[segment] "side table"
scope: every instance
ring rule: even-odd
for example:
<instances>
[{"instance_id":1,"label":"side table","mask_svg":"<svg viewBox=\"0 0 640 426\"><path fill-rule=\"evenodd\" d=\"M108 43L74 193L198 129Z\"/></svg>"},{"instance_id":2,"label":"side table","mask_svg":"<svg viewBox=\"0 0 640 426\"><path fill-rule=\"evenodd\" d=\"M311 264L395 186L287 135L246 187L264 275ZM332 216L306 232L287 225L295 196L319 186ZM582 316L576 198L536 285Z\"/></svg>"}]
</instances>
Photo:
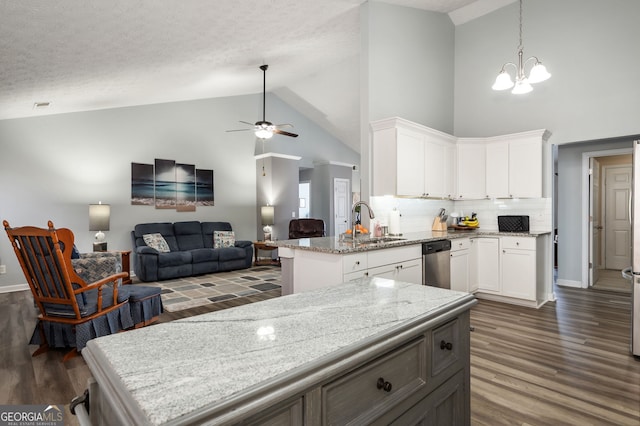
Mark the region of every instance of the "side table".
<instances>
[{"instance_id":1,"label":"side table","mask_svg":"<svg viewBox=\"0 0 640 426\"><path fill-rule=\"evenodd\" d=\"M132 282L130 274L130 257L131 251L123 250L110 250L110 252L117 253L121 254L122 271L127 273L127 277L122 279L122 283L123 285L127 284L131 284Z\"/></svg>"},{"instance_id":2,"label":"side table","mask_svg":"<svg viewBox=\"0 0 640 426\"><path fill-rule=\"evenodd\" d=\"M254 251L254 265L273 265L280 266L280 260L278 259L274 260L270 258L267 260L259 260L258 255L259 250L270 251L275 250L279 247L275 246L269 245L269 242L265 241L253 241Z\"/></svg>"}]
</instances>

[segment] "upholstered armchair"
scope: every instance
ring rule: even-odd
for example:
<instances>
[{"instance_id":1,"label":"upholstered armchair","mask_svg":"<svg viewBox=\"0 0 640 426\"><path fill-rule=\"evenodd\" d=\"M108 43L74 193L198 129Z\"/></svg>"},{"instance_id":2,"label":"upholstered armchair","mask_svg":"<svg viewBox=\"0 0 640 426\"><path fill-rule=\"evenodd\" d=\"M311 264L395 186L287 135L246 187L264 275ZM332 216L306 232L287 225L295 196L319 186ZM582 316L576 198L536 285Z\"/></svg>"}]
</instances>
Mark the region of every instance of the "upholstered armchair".
<instances>
[{"instance_id":1,"label":"upholstered armchair","mask_svg":"<svg viewBox=\"0 0 640 426\"><path fill-rule=\"evenodd\" d=\"M300 219L292 219L289 223L289 239L295 239L317 237L325 237L325 225L323 219L305 218Z\"/></svg>"},{"instance_id":2,"label":"upholstered armchair","mask_svg":"<svg viewBox=\"0 0 640 426\"><path fill-rule=\"evenodd\" d=\"M74 234L67 228L56 229L50 220L46 229L30 226L11 228L5 219L3 225L23 271L40 314L30 344L40 345L33 357L51 348L72 348L63 361L79 353L91 339L150 324L156 320L162 311L161 290L157 287L130 285L119 286L119 281L128 276L126 272L113 272L119 267L112 261L96 261L111 270L106 277L101 277L93 281L87 281L76 272L76 268L86 267L91 257L95 261L103 256L86 256L84 266L72 264ZM95 274L85 270L86 277Z\"/></svg>"}]
</instances>

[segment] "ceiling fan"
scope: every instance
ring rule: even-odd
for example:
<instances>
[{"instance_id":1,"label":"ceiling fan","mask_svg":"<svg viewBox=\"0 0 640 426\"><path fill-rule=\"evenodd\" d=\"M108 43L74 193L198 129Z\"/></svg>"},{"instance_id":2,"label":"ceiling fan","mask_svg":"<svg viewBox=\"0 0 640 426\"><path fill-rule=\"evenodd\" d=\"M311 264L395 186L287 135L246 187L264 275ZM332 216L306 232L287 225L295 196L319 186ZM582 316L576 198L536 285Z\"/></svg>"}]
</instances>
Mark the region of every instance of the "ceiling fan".
<instances>
[{"instance_id":1,"label":"ceiling fan","mask_svg":"<svg viewBox=\"0 0 640 426\"><path fill-rule=\"evenodd\" d=\"M268 69L268 65L261 65L260 68L263 72L263 113L262 120L258 121L254 124L244 121L239 121L242 123L253 127L247 129L227 130L227 132L254 130L255 136L261 139L269 139L275 134L279 134L292 137L298 137L297 134L285 131L280 129L282 127L294 127L290 124L280 124L276 125L266 120L265 115L266 93L266 70Z\"/></svg>"}]
</instances>

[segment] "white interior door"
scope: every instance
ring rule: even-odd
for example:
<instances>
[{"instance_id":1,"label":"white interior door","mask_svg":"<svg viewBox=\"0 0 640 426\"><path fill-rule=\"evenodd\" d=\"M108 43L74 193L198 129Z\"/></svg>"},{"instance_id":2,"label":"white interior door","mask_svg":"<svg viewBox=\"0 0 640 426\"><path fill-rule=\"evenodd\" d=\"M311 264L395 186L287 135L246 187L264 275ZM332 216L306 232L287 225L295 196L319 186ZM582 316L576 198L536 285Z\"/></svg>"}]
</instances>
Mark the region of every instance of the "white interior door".
<instances>
[{"instance_id":1,"label":"white interior door","mask_svg":"<svg viewBox=\"0 0 640 426\"><path fill-rule=\"evenodd\" d=\"M600 185L601 181L600 174L600 164L597 158L590 157L590 167L591 172L590 179L589 202L589 216L590 220L589 237L590 244L589 247L589 287L597 283L599 270L602 266L601 245L601 236L602 230L600 209L601 203L601 196Z\"/></svg>"},{"instance_id":2,"label":"white interior door","mask_svg":"<svg viewBox=\"0 0 640 426\"><path fill-rule=\"evenodd\" d=\"M334 227L335 231L334 235L338 236L346 231L349 227L350 203L349 185L350 183L349 179L338 178L334 178Z\"/></svg>"},{"instance_id":3,"label":"white interior door","mask_svg":"<svg viewBox=\"0 0 640 426\"><path fill-rule=\"evenodd\" d=\"M630 205L632 170L630 165L605 167L605 243L606 247L605 262L605 268L610 269L621 270L631 264L631 244Z\"/></svg>"}]
</instances>

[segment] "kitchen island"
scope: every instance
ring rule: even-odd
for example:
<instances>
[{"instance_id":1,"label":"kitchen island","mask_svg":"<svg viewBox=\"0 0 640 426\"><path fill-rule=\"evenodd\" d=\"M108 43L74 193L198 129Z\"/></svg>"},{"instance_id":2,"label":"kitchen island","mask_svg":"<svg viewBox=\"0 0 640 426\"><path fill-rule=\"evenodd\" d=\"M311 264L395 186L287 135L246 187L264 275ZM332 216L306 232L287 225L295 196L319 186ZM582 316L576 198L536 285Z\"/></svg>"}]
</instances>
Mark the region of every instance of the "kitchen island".
<instances>
[{"instance_id":1,"label":"kitchen island","mask_svg":"<svg viewBox=\"0 0 640 426\"><path fill-rule=\"evenodd\" d=\"M282 294L291 294L315 289L368 276L380 276L420 284L422 283L422 243L443 239L456 240L487 238L520 237L534 240L539 239L542 249L548 244L549 232L509 233L479 229L471 231L437 231L415 232L387 238L364 238L343 240L337 237L323 237L289 240L273 241L273 245L278 247L278 253L282 266ZM540 285L541 289L540 294L546 294L551 285L543 280ZM545 267L547 262L541 262L541 267ZM546 251L541 253L541 257L546 256Z\"/></svg>"},{"instance_id":2,"label":"kitchen island","mask_svg":"<svg viewBox=\"0 0 640 426\"><path fill-rule=\"evenodd\" d=\"M430 424L468 425L470 421L469 372L469 310L477 301L469 294L379 278L372 278L251 304L91 340L82 352L94 378L90 386L91 420L94 425L129 424L141 425L232 424L342 424L352 421L358 424L405 424L423 419Z\"/></svg>"}]
</instances>

